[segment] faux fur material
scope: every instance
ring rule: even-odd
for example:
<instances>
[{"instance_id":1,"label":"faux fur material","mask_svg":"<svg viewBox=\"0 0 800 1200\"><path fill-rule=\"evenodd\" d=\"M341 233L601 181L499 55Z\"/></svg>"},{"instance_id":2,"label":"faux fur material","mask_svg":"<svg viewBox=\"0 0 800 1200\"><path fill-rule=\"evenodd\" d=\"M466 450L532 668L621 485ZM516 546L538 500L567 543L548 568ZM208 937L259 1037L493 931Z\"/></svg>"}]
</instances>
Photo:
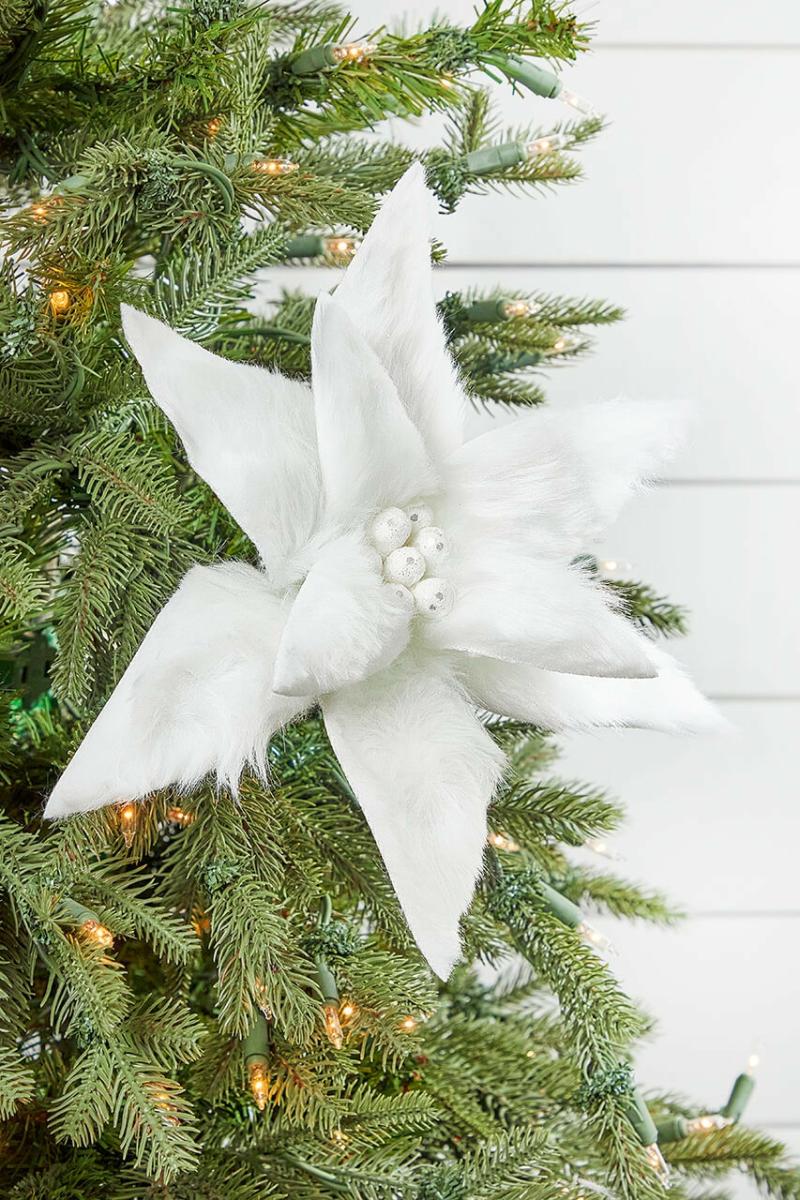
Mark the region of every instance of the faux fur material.
<instances>
[{"instance_id":1,"label":"faux fur material","mask_svg":"<svg viewBox=\"0 0 800 1200\"><path fill-rule=\"evenodd\" d=\"M393 885L421 950L436 973L445 979L460 954L458 920L470 901L481 866L486 836L486 809L502 773L503 757L442 665L419 664L407 655L390 669L355 687L344 689L323 700L323 715L331 742L371 827Z\"/></svg>"},{"instance_id":2,"label":"faux fur material","mask_svg":"<svg viewBox=\"0 0 800 1200\"><path fill-rule=\"evenodd\" d=\"M268 573L276 584L290 583L285 567L318 527L320 490L313 401L309 386L258 367L222 359L171 330L168 326L130 307L122 306L123 330L140 363L151 394L176 428L193 468L209 484L259 550Z\"/></svg>"},{"instance_id":3,"label":"faux fur material","mask_svg":"<svg viewBox=\"0 0 800 1200\"><path fill-rule=\"evenodd\" d=\"M292 606L277 654L273 687L277 692L288 695L320 695L364 678L393 661L408 643L410 620L409 612L399 606L391 589L383 583L379 557L357 534L351 533L336 539L325 548L303 584Z\"/></svg>"},{"instance_id":4,"label":"faux fur material","mask_svg":"<svg viewBox=\"0 0 800 1200\"><path fill-rule=\"evenodd\" d=\"M243 767L248 761L264 776L264 753L271 735L310 703L273 694L270 686L276 649L283 625L283 614L262 573L241 563L195 567L189 571L154 623L111 696L53 790L44 814L51 819L142 796L173 783L188 791L214 770L222 783L235 790Z\"/></svg>"},{"instance_id":5,"label":"faux fur material","mask_svg":"<svg viewBox=\"0 0 800 1200\"><path fill-rule=\"evenodd\" d=\"M430 646L531 664L553 670L583 675L640 678L652 677L656 672L629 620L612 608L610 597L597 586L586 571L568 562L559 563L550 558L526 558L490 541L476 543L473 556L460 551L460 543L456 543L449 575L456 590L457 601L449 614L426 624L422 632Z\"/></svg>"},{"instance_id":6,"label":"faux fur material","mask_svg":"<svg viewBox=\"0 0 800 1200\"><path fill-rule=\"evenodd\" d=\"M344 307L352 321L376 353L395 384L411 418L421 432L436 464L461 444L467 403L447 347L434 300L430 254L436 203L425 185L424 168L414 163L384 201L368 233L335 292L336 301Z\"/></svg>"},{"instance_id":7,"label":"faux fur material","mask_svg":"<svg viewBox=\"0 0 800 1200\"><path fill-rule=\"evenodd\" d=\"M435 490L437 482L421 434L404 409L391 378L352 323L345 309L333 299L321 295L317 302L312 333L312 367L318 441L327 517L337 522L363 521L365 512L406 504Z\"/></svg>"},{"instance_id":8,"label":"faux fur material","mask_svg":"<svg viewBox=\"0 0 800 1200\"><path fill-rule=\"evenodd\" d=\"M652 679L594 679L546 671L525 664L500 662L495 659L477 657L460 663L463 684L480 707L508 718L531 723L548 730L587 729L603 726L641 727L671 733L723 730L726 724L715 708L695 687L673 658L646 642L646 649L658 674Z\"/></svg>"},{"instance_id":9,"label":"faux fur material","mask_svg":"<svg viewBox=\"0 0 800 1200\"><path fill-rule=\"evenodd\" d=\"M270 373L215 357L148 316L125 308L124 329L154 397L175 425L191 462L258 546L264 570L237 564L193 568L159 616L54 790L45 813L50 818L140 796L172 784L189 789L211 772L234 791L246 762L263 773L268 739L281 725L320 699L333 745L374 834L414 936L436 971L446 976L459 953L458 925L481 867L488 804L501 772L502 758L467 702L551 727L601 724L708 725L708 706L674 665L655 653L572 560L653 464L662 433L661 413L620 402L563 415L538 412L461 447L464 402L432 298L430 251L432 200L416 165L389 195L331 301L320 300L313 330L312 389ZM450 558L438 571L455 587L451 614L412 621L381 577L378 555L364 543L365 531L376 510L419 499L428 501L451 546Z\"/></svg>"}]
</instances>

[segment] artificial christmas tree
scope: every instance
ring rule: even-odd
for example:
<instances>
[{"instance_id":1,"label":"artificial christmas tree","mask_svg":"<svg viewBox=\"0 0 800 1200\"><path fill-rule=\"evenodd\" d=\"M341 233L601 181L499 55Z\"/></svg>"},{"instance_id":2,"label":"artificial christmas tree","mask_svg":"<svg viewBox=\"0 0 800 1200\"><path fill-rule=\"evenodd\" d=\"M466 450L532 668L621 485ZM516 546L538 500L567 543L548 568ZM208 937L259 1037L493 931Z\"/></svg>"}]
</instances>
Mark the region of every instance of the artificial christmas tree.
<instances>
[{"instance_id":1,"label":"artificial christmas tree","mask_svg":"<svg viewBox=\"0 0 800 1200\"><path fill-rule=\"evenodd\" d=\"M538 1197L698 1195L697 1184L743 1166L774 1196L800 1195L780 1145L738 1124L754 1082L748 1069L716 1112L637 1090L633 1052L648 1023L613 980L587 911L670 920L661 897L571 860L570 849L610 832L621 814L604 796L555 781L549 728L607 723L691 728L711 720L707 706L649 637L682 629L682 613L638 583L602 580L585 539L620 504L662 437L637 406L599 406L571 419L536 410L506 432L459 445L461 386L475 404L540 405L542 368L587 349L586 328L618 318L609 305L544 296L451 294L434 309L430 295L429 192L450 212L468 190L574 179L574 151L601 126L547 64L583 50L587 33L570 14L539 3L485 3L471 27L358 37L336 4L14 2L0 16L1 160L8 184L0 336L4 444L0 581L4 676L0 837L0 1178L6 1195L18 1198L295 1197ZM348 266L331 300L288 293L266 318L247 309L256 271L309 257ZM450 114L445 145L419 156L359 131L442 108ZM492 124L481 71L527 91L546 125L502 135ZM534 560L540 603L524 590ZM585 118L561 123L562 99ZM478 752L481 786L465 764Z\"/></svg>"}]
</instances>

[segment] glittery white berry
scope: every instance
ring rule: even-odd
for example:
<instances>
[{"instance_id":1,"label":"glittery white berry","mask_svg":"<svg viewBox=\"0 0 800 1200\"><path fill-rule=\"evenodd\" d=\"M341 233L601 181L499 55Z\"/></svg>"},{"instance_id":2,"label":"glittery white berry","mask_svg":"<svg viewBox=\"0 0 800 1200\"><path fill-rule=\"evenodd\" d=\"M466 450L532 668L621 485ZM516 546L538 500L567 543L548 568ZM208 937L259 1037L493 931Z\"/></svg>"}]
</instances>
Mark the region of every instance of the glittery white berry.
<instances>
[{"instance_id":1,"label":"glittery white berry","mask_svg":"<svg viewBox=\"0 0 800 1200\"><path fill-rule=\"evenodd\" d=\"M433 521L433 514L431 508L424 503L420 503L406 507L405 512L411 524L411 530L417 530L432 525Z\"/></svg>"},{"instance_id":2,"label":"glittery white berry","mask_svg":"<svg viewBox=\"0 0 800 1200\"><path fill-rule=\"evenodd\" d=\"M409 613L413 613L416 607L414 597L410 589L401 583L386 583L384 586L391 603L397 607Z\"/></svg>"},{"instance_id":3,"label":"glittery white berry","mask_svg":"<svg viewBox=\"0 0 800 1200\"><path fill-rule=\"evenodd\" d=\"M423 579L413 587L412 591L417 612L426 617L442 616L449 612L453 605L455 596L454 588L450 582L445 579L436 577L429 577Z\"/></svg>"},{"instance_id":4,"label":"glittery white berry","mask_svg":"<svg viewBox=\"0 0 800 1200\"><path fill-rule=\"evenodd\" d=\"M381 555L387 555L396 549L404 545L412 530L412 524L407 514L401 508L393 507L382 511L375 516L368 526L368 538L372 545L378 550Z\"/></svg>"},{"instance_id":5,"label":"glittery white berry","mask_svg":"<svg viewBox=\"0 0 800 1200\"><path fill-rule=\"evenodd\" d=\"M384 574L387 581L394 583L400 583L410 587L423 577L425 570L425 561L422 555L415 547L405 546L391 552L384 560Z\"/></svg>"},{"instance_id":6,"label":"glittery white berry","mask_svg":"<svg viewBox=\"0 0 800 1200\"><path fill-rule=\"evenodd\" d=\"M412 535L412 544L423 556L429 569L439 566L447 556L449 547L444 532L437 526L427 526Z\"/></svg>"}]
</instances>

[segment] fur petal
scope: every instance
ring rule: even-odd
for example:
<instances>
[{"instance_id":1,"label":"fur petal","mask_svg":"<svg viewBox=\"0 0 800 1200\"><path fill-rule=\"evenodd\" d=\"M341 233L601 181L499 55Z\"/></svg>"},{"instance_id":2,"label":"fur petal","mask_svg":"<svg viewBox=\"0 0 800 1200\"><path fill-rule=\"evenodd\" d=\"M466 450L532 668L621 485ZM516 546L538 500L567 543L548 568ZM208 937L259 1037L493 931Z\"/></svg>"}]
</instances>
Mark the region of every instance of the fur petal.
<instances>
[{"instance_id":1,"label":"fur petal","mask_svg":"<svg viewBox=\"0 0 800 1200\"><path fill-rule=\"evenodd\" d=\"M477 657L464 660L461 671L465 687L480 707L511 719L529 722L547 730L586 729L603 726L620 726L646 728L667 732L704 732L725 728L725 721L670 656L649 645L648 651L659 673L654 679L594 679L551 672L527 665Z\"/></svg>"},{"instance_id":2,"label":"fur petal","mask_svg":"<svg viewBox=\"0 0 800 1200\"><path fill-rule=\"evenodd\" d=\"M406 646L409 638L410 617L407 611L399 606L392 590L383 583L379 556L355 532L336 539L324 548L294 600L276 656L273 687L277 693L292 696L319 695L362 679L392 662Z\"/></svg>"},{"instance_id":3,"label":"fur petal","mask_svg":"<svg viewBox=\"0 0 800 1200\"><path fill-rule=\"evenodd\" d=\"M434 971L446 979L460 954L459 918L469 905L481 867L486 835L486 810L502 772L504 758L449 677L425 665L424 674L410 661L323 700L323 714L332 745L370 826L414 938Z\"/></svg>"},{"instance_id":4,"label":"fur petal","mask_svg":"<svg viewBox=\"0 0 800 1200\"><path fill-rule=\"evenodd\" d=\"M631 492L673 446L675 411L664 405L615 400L599 404L536 410L519 419L469 441L453 455L446 466L446 487L449 499L446 517L448 529L469 531L483 538L524 546L527 552L570 558L586 548L587 541L598 536L616 516Z\"/></svg>"},{"instance_id":5,"label":"fur petal","mask_svg":"<svg viewBox=\"0 0 800 1200\"><path fill-rule=\"evenodd\" d=\"M336 290L336 301L345 307L354 324L364 335L390 375L411 418L422 433L433 459L438 462L462 442L466 402L447 346L433 297L430 245L435 204L425 184L424 168L418 163L410 168L384 201L370 229Z\"/></svg>"},{"instance_id":6,"label":"fur petal","mask_svg":"<svg viewBox=\"0 0 800 1200\"><path fill-rule=\"evenodd\" d=\"M492 542L477 542L471 554L456 544L447 574L455 589L455 602L449 614L423 623L420 630L431 647L531 664L554 671L603 677L648 678L656 674L641 638L628 620L613 608L609 596L581 567L545 558L524 557Z\"/></svg>"},{"instance_id":7,"label":"fur petal","mask_svg":"<svg viewBox=\"0 0 800 1200\"><path fill-rule=\"evenodd\" d=\"M264 756L269 736L309 704L273 695L270 685L274 656L283 623L279 601L272 595L262 574L244 563L194 567L159 614L120 681L56 785L45 810L45 817L56 818L139 797L174 783L187 790L214 770L221 782L234 790L246 761L265 774Z\"/></svg>"},{"instance_id":8,"label":"fur petal","mask_svg":"<svg viewBox=\"0 0 800 1200\"><path fill-rule=\"evenodd\" d=\"M284 561L303 547L317 526L320 490L314 417L310 388L260 368L223 359L174 332L170 327L131 307L122 306L124 334L141 365L151 394L177 429L193 468L204 478L257 547L273 580L286 583Z\"/></svg>"},{"instance_id":9,"label":"fur petal","mask_svg":"<svg viewBox=\"0 0 800 1200\"><path fill-rule=\"evenodd\" d=\"M317 300L312 335L312 372L320 462L328 517L345 522L370 511L406 503L435 489L436 480L420 434L401 404L396 388L373 351L354 326L343 307L325 295Z\"/></svg>"}]
</instances>

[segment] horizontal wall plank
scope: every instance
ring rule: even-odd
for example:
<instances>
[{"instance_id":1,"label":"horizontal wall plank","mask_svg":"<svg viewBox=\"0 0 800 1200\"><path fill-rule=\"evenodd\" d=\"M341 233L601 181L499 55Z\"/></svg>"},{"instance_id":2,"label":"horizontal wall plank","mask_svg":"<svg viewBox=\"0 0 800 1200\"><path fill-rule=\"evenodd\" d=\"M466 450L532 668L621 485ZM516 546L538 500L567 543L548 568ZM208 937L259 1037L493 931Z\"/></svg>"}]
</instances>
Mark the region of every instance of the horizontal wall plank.
<instances>
[{"instance_id":1,"label":"horizontal wall plank","mask_svg":"<svg viewBox=\"0 0 800 1200\"><path fill-rule=\"evenodd\" d=\"M551 371L544 377L549 398L556 403L621 395L683 403L689 417L684 445L665 471L670 479L773 480L800 478L800 406L797 402L798 372L795 344L796 313L800 310L800 269L780 272L752 269L723 271L703 270L524 268L502 267L438 269L434 275L435 292L480 287L607 298L626 307L627 319L618 326L599 330L591 359ZM339 272L305 268L267 271L259 296L265 301L285 286L314 293L334 286Z\"/></svg>"},{"instance_id":2,"label":"horizontal wall plank","mask_svg":"<svg viewBox=\"0 0 800 1200\"><path fill-rule=\"evenodd\" d=\"M561 737L563 752L555 771L563 778L589 781L624 802L628 814L624 825L608 843L620 860L613 863L587 851L577 853L577 858L596 870L611 869L665 891L685 912L726 914L800 912L796 865L800 833L800 806L796 805L795 749L800 727L800 702L724 702L718 705L731 727L722 735L671 736L642 730L604 730Z\"/></svg>"},{"instance_id":3,"label":"horizontal wall plank","mask_svg":"<svg viewBox=\"0 0 800 1200\"><path fill-rule=\"evenodd\" d=\"M796 635L796 597L800 583L800 567L794 548L800 502L800 488L788 486L756 487L723 484L715 487L679 483L649 491L627 507L600 547L601 555L631 563L637 575L688 606L691 613L691 633L680 645L680 654L702 686L710 694L746 697L763 695L796 696L800 690L800 640Z\"/></svg>"},{"instance_id":4,"label":"horizontal wall plank","mask_svg":"<svg viewBox=\"0 0 800 1200\"><path fill-rule=\"evenodd\" d=\"M795 140L794 101L800 52L783 54L754 50L672 52L666 51L600 49L567 71L569 86L586 95L612 120L608 130L581 154L587 178L577 185L555 188L534 200L504 193L487 200L479 196L466 197L454 215L439 217L437 233L450 249L452 262L559 263L800 263L800 228L795 215L800 207L800 175L789 149ZM510 125L539 121L544 127L565 117L566 110L559 102L512 94L509 88L497 89L499 108ZM397 123L396 137L418 147L437 143L440 118L430 118L415 129Z\"/></svg>"},{"instance_id":5,"label":"horizontal wall plank","mask_svg":"<svg viewBox=\"0 0 800 1200\"><path fill-rule=\"evenodd\" d=\"M671 930L604 922L602 930L612 938L617 954L610 959L611 968L624 987L658 1022L656 1036L641 1047L637 1055L637 1074L644 1086L686 1094L711 1109L723 1104L733 1081L755 1048L761 1057L757 1086L747 1111L747 1121L764 1125L800 1122L800 1095L796 1086L800 1073L800 1041L797 1037L797 1014L800 1003L800 973L794 951L800 931L800 918L760 918L732 920L697 917Z\"/></svg>"},{"instance_id":6,"label":"horizontal wall plank","mask_svg":"<svg viewBox=\"0 0 800 1200\"><path fill-rule=\"evenodd\" d=\"M699 6L692 0L676 0L668 6L644 3L640 0L596 0L592 4L576 3L571 6L581 20L596 23L596 41L629 44L681 44L758 45L769 44L784 45L788 42L800 42L800 12L794 0L778 0L766 7L753 5L750 0L706 0ZM432 6L425 0L359 0L349 5L349 10L360 19L365 30L385 22L393 29L405 18L411 24L431 21ZM447 0L436 4L435 10L455 22L467 25L473 20L475 0Z\"/></svg>"}]
</instances>

